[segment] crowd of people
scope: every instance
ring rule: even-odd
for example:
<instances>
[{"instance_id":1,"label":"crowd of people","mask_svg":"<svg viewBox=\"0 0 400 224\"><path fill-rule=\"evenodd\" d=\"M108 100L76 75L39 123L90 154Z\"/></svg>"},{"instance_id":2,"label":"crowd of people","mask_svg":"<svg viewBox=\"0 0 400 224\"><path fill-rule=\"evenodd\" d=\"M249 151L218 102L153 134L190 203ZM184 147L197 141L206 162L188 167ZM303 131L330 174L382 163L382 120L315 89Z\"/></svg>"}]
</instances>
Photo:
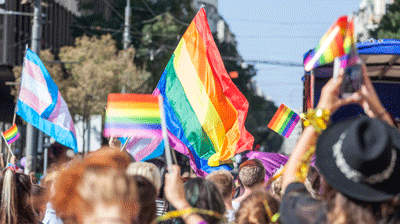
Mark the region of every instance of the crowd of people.
<instances>
[{"instance_id":1,"label":"crowd of people","mask_svg":"<svg viewBox=\"0 0 400 224\"><path fill-rule=\"evenodd\" d=\"M361 90L348 97L340 98L339 86L343 83L343 70L337 78L332 78L324 87L316 110L309 112L308 116L310 123L304 130L286 165L267 178L265 166L258 159L250 159L240 164L239 172L236 178L227 170L214 171L204 178L198 177L182 179L180 166L175 165L167 166L162 157L145 162L134 162L131 156L125 151L120 151L115 142L83 157L75 158L50 168L37 184L33 176L22 174L13 157L1 174L0 222L12 224L40 223L47 224L76 223L80 224L109 223L121 224L136 223L144 224L155 223L185 223L189 224L222 223L251 224L287 223L400 223L400 201L398 195L400 191L400 135L395 123L382 105L364 68L363 83ZM329 121L329 116L342 106L351 103L357 103L362 106L366 114L325 126ZM315 164L310 164L315 154Z\"/></svg>"}]
</instances>

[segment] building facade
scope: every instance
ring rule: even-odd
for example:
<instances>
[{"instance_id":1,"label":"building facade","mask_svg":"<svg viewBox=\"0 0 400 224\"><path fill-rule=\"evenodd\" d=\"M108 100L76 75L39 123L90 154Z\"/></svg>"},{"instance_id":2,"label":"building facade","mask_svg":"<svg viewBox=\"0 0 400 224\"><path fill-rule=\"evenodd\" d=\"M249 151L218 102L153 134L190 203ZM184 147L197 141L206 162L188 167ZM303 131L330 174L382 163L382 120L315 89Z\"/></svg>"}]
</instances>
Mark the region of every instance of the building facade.
<instances>
[{"instance_id":1,"label":"building facade","mask_svg":"<svg viewBox=\"0 0 400 224\"><path fill-rule=\"evenodd\" d=\"M0 95L1 99L0 106L0 121L7 122L11 122L12 120L14 105L14 99L10 94L10 83L12 84L14 77L12 71L14 67L22 64L26 46L31 44L32 20L33 7L32 1L26 0L5 0L0 6L1 9L0 14ZM78 4L76 0L41 0L42 16L42 28L41 49L51 49L53 53L57 53L60 47L73 44L74 40L71 34L70 26L74 20L74 17L78 15ZM26 15L19 15L15 13L26 13ZM7 15L5 12L9 12Z\"/></svg>"},{"instance_id":2,"label":"building facade","mask_svg":"<svg viewBox=\"0 0 400 224\"><path fill-rule=\"evenodd\" d=\"M358 41L362 42L368 40L370 37L369 32L376 29L379 23L382 18L386 13L387 9L390 4L393 4L394 0L361 0L360 7L358 11L353 13L352 16L354 17L355 27L355 34Z\"/></svg>"}]
</instances>

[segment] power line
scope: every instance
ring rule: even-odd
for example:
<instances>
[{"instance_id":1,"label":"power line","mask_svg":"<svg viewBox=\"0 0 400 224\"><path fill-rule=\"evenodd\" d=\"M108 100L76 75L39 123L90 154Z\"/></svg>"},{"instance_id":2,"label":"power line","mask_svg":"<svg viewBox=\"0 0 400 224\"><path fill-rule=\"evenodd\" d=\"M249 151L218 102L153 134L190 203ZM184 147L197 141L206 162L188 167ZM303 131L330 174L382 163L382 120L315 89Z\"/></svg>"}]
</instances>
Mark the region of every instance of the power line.
<instances>
[{"instance_id":1,"label":"power line","mask_svg":"<svg viewBox=\"0 0 400 224\"><path fill-rule=\"evenodd\" d=\"M139 1L141 1L144 6L145 4L145 6L154 17L158 16L155 14L155 13L149 6L145 1L141 0Z\"/></svg>"},{"instance_id":2,"label":"power line","mask_svg":"<svg viewBox=\"0 0 400 224\"><path fill-rule=\"evenodd\" d=\"M332 24L328 22L314 21L280 21L264 20L260 20L242 19L233 19L225 18L225 20L232 22L232 21L236 22L249 23L262 23L284 25L299 25L303 24L306 25L325 24Z\"/></svg>"},{"instance_id":3,"label":"power line","mask_svg":"<svg viewBox=\"0 0 400 224\"><path fill-rule=\"evenodd\" d=\"M317 39L321 37L322 36L310 36L306 35L302 36L292 35L276 35L264 36L252 35L248 36L242 35L238 35L237 38L253 38L251 39L258 38L266 38L264 39L271 38L289 38L306 39Z\"/></svg>"},{"instance_id":4,"label":"power line","mask_svg":"<svg viewBox=\"0 0 400 224\"><path fill-rule=\"evenodd\" d=\"M123 15L118 12L107 0L103 0L104 3L115 13L116 13L116 15L122 19L124 22L124 18L125 19Z\"/></svg>"},{"instance_id":5,"label":"power line","mask_svg":"<svg viewBox=\"0 0 400 224\"><path fill-rule=\"evenodd\" d=\"M240 58L236 57L222 56L222 59L226 60L235 61L242 61L251 64L266 64L282 66L297 67L303 67L303 65L302 63L292 62L276 61L268 60L261 60L255 59L251 60L247 60Z\"/></svg>"}]
</instances>

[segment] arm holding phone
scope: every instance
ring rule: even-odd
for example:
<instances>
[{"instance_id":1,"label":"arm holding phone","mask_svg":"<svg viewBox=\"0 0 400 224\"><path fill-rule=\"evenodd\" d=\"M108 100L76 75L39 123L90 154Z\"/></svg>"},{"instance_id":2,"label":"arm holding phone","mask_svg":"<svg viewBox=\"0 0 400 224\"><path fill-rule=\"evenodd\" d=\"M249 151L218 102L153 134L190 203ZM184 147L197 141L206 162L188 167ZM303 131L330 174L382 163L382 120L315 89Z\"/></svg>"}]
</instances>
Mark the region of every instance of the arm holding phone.
<instances>
[{"instance_id":1,"label":"arm holding phone","mask_svg":"<svg viewBox=\"0 0 400 224\"><path fill-rule=\"evenodd\" d=\"M365 65L363 63L362 70L362 75L363 83L361 86L360 91L359 89L358 94L360 94L360 99L362 99L358 102L360 106L364 109L364 111L369 117L381 119L389 124L393 126L395 126L395 125L391 117L381 103L377 94L367 73L367 69Z\"/></svg>"}]
</instances>

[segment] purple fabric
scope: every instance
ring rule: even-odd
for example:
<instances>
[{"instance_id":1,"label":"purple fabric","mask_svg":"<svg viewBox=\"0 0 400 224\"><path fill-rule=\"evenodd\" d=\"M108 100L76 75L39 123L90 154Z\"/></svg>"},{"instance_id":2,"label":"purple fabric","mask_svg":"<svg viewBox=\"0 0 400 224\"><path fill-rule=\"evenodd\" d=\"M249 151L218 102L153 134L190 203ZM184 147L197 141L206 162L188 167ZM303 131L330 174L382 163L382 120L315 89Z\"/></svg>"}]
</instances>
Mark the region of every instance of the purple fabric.
<instances>
[{"instance_id":1,"label":"purple fabric","mask_svg":"<svg viewBox=\"0 0 400 224\"><path fill-rule=\"evenodd\" d=\"M251 151L244 155L244 158L251 159L256 159L260 160L263 164L266 170L265 182L266 181L268 181L270 177L272 177L277 169L281 168L280 167L285 165L288 160L288 156L283 155L278 153L272 153L256 151Z\"/></svg>"},{"instance_id":2,"label":"purple fabric","mask_svg":"<svg viewBox=\"0 0 400 224\"><path fill-rule=\"evenodd\" d=\"M25 168L26 162L26 157L22 157L20 161L21 166L24 168Z\"/></svg>"}]
</instances>

